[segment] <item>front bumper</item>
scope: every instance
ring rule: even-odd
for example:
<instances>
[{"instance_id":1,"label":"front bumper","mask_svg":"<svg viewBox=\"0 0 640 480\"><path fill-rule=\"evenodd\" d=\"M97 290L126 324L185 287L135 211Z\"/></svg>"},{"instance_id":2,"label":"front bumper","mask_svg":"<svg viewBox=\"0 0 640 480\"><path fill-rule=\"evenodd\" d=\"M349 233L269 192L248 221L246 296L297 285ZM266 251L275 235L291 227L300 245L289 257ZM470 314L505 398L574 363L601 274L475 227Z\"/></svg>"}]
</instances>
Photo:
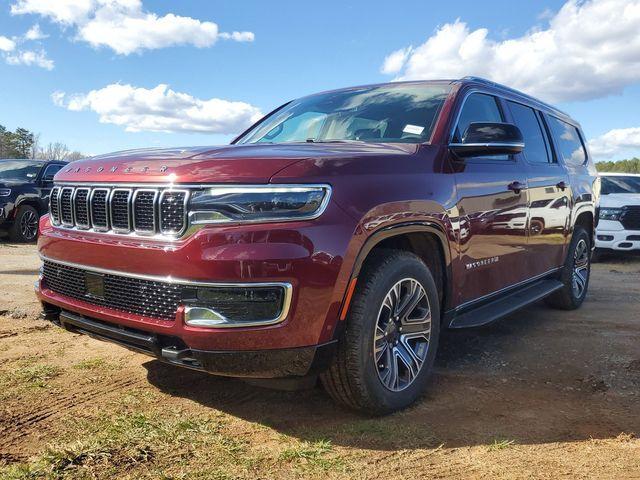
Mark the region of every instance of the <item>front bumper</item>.
<instances>
[{"instance_id":1,"label":"front bumper","mask_svg":"<svg viewBox=\"0 0 640 480\"><path fill-rule=\"evenodd\" d=\"M45 305L44 316L57 325L75 333L85 334L100 340L112 342L132 350L152 356L163 362L187 368L225 376L267 379L278 378L304 377L317 374L327 368L335 352L336 342L306 347L257 351L212 351L189 349L179 338L155 334L151 332L114 325L67 311Z\"/></svg>"},{"instance_id":2,"label":"front bumper","mask_svg":"<svg viewBox=\"0 0 640 480\"><path fill-rule=\"evenodd\" d=\"M599 249L606 249L616 251L625 251L640 250L640 231L626 230L605 230L601 228L598 228L596 234L595 247Z\"/></svg>"}]
</instances>

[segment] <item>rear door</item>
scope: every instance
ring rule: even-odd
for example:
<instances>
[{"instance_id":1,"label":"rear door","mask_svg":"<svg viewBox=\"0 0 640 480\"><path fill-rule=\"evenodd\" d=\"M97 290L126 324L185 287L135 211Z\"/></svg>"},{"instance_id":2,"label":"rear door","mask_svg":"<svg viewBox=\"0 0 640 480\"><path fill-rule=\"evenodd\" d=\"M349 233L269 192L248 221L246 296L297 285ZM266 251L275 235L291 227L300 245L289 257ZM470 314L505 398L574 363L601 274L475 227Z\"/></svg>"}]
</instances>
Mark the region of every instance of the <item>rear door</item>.
<instances>
[{"instance_id":1,"label":"rear door","mask_svg":"<svg viewBox=\"0 0 640 480\"><path fill-rule=\"evenodd\" d=\"M454 166L458 194L457 205L457 226L460 257L464 274L459 276L457 288L459 305L485 296L514 285L528 277L527 254L527 231L528 201L526 171L522 159L509 155L468 158L462 160L451 157ZM471 122L505 122L502 103L494 96L480 92L473 92L466 97L460 110L452 138L454 142L459 141Z\"/></svg>"},{"instance_id":2,"label":"rear door","mask_svg":"<svg viewBox=\"0 0 640 480\"><path fill-rule=\"evenodd\" d=\"M525 149L519 156L526 168L529 193L528 248L529 255L528 262L530 277L543 274L563 264L570 220L570 185L567 173L563 165L555 159L544 120L539 112L526 105L508 100L506 104L513 123L519 127L524 137Z\"/></svg>"}]
</instances>

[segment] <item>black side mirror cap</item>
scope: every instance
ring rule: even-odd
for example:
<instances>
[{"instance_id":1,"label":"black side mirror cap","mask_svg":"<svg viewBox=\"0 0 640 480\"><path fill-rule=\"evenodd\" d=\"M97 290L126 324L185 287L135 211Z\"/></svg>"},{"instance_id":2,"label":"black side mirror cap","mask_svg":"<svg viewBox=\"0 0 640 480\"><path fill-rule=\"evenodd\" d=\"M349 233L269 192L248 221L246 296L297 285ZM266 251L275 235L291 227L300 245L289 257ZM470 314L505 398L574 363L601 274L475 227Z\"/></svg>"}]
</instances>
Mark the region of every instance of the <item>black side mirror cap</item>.
<instances>
[{"instance_id":1,"label":"black side mirror cap","mask_svg":"<svg viewBox=\"0 0 640 480\"><path fill-rule=\"evenodd\" d=\"M519 128L515 125L507 123L479 122L475 122L470 124L464 134L461 142L448 144L450 149L456 156L463 158L482 156L490 156L510 154L516 154L522 152L525 146L523 136Z\"/></svg>"}]
</instances>

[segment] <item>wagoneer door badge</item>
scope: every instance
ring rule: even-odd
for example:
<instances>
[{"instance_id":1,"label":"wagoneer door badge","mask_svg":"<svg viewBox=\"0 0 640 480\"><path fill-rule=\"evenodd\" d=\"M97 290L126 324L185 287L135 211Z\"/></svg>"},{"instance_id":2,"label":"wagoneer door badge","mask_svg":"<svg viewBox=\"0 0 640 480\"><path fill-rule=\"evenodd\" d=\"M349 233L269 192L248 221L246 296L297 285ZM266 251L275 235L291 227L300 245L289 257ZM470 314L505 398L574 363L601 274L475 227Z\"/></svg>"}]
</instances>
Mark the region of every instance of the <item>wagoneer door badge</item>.
<instances>
[{"instance_id":1,"label":"wagoneer door badge","mask_svg":"<svg viewBox=\"0 0 640 480\"><path fill-rule=\"evenodd\" d=\"M496 257L491 257L468 263L465 266L467 270L475 269L476 268L489 265L494 264L499 262L500 258L499 256L494 256Z\"/></svg>"}]
</instances>

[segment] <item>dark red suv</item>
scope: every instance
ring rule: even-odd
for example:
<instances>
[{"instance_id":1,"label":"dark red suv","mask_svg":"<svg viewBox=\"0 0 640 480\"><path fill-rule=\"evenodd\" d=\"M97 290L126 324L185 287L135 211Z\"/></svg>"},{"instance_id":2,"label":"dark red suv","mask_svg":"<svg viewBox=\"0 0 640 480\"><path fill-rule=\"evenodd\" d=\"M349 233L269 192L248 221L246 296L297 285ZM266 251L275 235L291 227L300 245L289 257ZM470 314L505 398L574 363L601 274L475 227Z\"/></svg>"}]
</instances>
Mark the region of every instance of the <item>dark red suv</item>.
<instances>
[{"instance_id":1,"label":"dark red suv","mask_svg":"<svg viewBox=\"0 0 640 480\"><path fill-rule=\"evenodd\" d=\"M350 88L313 95L282 105L238 137L230 146L126 151L72 163L56 175L49 214L40 223L39 251L44 265L36 288L47 317L64 327L149 354L169 363L221 375L258 379L276 385L312 383L319 376L330 395L344 405L378 415L408 406L421 394L432 369L441 328L480 327L543 297L556 308L576 309L587 295L598 188L580 126L563 112L516 91L478 78L457 80L398 83Z\"/></svg>"}]
</instances>

